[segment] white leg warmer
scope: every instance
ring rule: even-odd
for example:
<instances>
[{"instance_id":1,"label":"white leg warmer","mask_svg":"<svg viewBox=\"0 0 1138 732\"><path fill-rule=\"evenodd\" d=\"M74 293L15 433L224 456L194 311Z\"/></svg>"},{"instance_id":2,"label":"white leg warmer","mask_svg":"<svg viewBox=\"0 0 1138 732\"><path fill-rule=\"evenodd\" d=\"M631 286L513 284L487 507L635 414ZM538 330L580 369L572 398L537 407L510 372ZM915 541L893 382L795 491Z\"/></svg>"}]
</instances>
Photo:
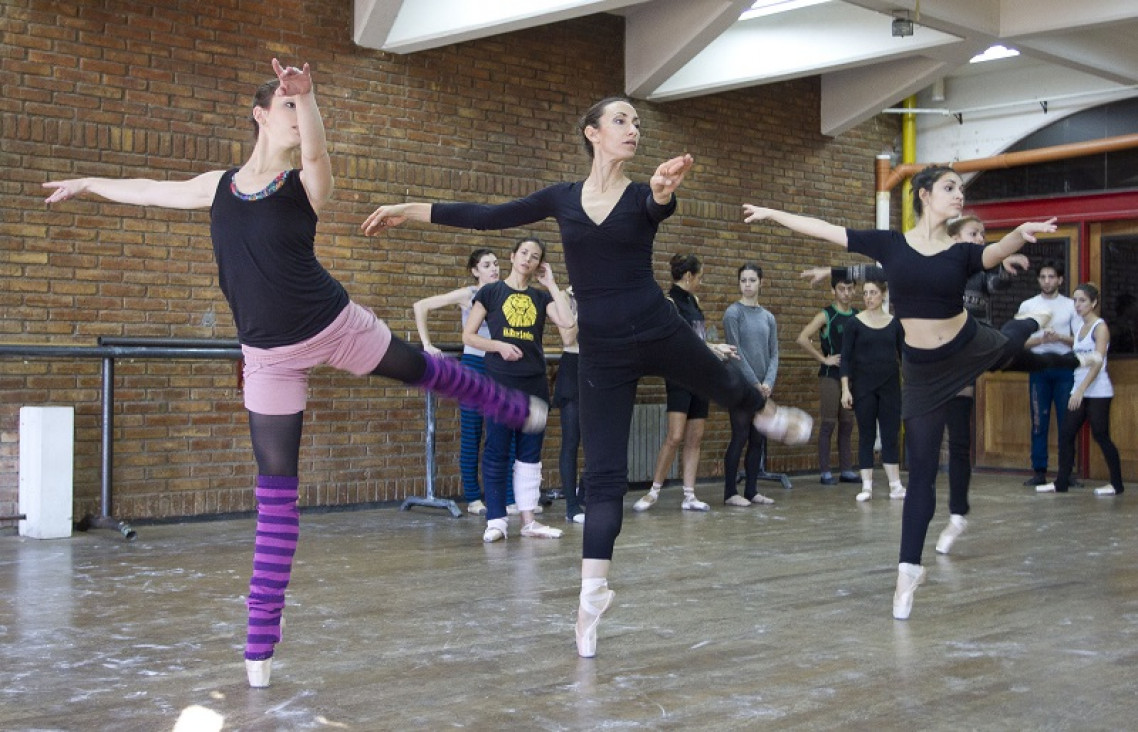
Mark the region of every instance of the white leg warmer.
<instances>
[{"instance_id":1,"label":"white leg warmer","mask_svg":"<svg viewBox=\"0 0 1138 732\"><path fill-rule=\"evenodd\" d=\"M521 511L534 511L539 504L540 496L540 488L542 476L542 463L524 463L516 460L513 467L513 487L517 508Z\"/></svg>"}]
</instances>

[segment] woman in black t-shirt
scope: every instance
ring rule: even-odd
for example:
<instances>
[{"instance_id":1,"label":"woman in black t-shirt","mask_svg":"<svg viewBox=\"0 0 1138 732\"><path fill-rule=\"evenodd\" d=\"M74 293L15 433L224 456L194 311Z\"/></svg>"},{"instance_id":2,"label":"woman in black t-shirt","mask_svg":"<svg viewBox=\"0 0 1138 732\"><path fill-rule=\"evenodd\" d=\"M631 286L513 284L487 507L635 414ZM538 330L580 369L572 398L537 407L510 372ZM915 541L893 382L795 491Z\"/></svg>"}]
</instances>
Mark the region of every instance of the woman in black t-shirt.
<instances>
[{"instance_id":1,"label":"woman in black t-shirt","mask_svg":"<svg viewBox=\"0 0 1138 732\"><path fill-rule=\"evenodd\" d=\"M575 320L566 298L562 296L549 265L544 262L545 244L535 238L524 238L516 244L510 259L512 267L509 277L483 286L476 294L463 331L464 344L484 351L487 372L499 383L547 402L549 398L542 338L546 317L559 327L571 328ZM514 495L522 520L522 537L559 539L563 531L542 524L535 520L534 514L540 500L541 454L544 430L527 434L512 426L488 418L482 464L487 522L482 541L489 543L506 539L508 527L506 504L507 471L512 467ZM478 333L484 322L488 325L490 338ZM511 443L515 446L515 459L511 467L509 460ZM530 283L535 277L546 291L535 289Z\"/></svg>"}]
</instances>

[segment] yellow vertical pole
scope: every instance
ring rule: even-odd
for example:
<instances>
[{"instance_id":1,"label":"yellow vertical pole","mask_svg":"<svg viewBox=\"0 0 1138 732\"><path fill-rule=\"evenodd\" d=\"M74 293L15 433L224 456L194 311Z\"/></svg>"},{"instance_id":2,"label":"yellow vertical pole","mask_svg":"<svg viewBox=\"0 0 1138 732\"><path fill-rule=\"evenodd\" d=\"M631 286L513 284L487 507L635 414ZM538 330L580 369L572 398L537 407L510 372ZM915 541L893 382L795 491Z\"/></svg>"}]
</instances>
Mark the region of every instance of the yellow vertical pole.
<instances>
[{"instance_id":1,"label":"yellow vertical pole","mask_svg":"<svg viewBox=\"0 0 1138 732\"><path fill-rule=\"evenodd\" d=\"M916 140L917 134L915 113L908 112L902 115L902 140L901 161L905 164L911 164L916 162ZM902 198L901 213L902 231L907 231L915 226L916 218L914 214L912 203L912 189L910 179L906 178L902 186ZM917 104L917 98L914 94L903 100L902 107L906 109L915 109Z\"/></svg>"}]
</instances>

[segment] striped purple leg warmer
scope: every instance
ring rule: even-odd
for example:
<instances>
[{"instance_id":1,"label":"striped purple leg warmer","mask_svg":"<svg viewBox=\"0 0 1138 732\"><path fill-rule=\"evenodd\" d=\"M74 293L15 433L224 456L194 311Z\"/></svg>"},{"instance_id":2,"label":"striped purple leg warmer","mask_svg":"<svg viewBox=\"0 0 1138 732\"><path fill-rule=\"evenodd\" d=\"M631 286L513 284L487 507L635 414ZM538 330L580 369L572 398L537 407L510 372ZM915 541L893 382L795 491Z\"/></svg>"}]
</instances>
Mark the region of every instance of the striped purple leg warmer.
<instances>
[{"instance_id":1,"label":"striped purple leg warmer","mask_svg":"<svg viewBox=\"0 0 1138 732\"><path fill-rule=\"evenodd\" d=\"M457 400L463 407L476 410L484 416L512 429L523 429L529 410L529 399L524 393L505 387L489 377L463 366L455 359L427 355L426 368L422 378L415 385L439 395Z\"/></svg>"},{"instance_id":2,"label":"striped purple leg warmer","mask_svg":"<svg viewBox=\"0 0 1138 732\"><path fill-rule=\"evenodd\" d=\"M267 476L259 475L256 486L257 518L253 563L253 570L247 602L248 622L245 656L246 660L263 660L273 656L274 647L281 639L280 623L286 589L288 585L299 532L298 491L298 478L289 476Z\"/></svg>"}]
</instances>

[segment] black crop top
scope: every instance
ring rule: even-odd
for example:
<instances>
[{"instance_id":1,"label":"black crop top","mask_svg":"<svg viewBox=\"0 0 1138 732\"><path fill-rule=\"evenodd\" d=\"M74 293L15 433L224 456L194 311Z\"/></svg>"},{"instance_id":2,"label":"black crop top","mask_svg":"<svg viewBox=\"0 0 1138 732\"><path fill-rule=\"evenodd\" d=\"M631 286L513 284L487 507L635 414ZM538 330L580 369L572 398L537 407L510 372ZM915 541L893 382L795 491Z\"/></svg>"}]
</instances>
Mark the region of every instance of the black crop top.
<instances>
[{"instance_id":1,"label":"black crop top","mask_svg":"<svg viewBox=\"0 0 1138 732\"><path fill-rule=\"evenodd\" d=\"M314 250L317 216L310 203L297 170L288 171L276 190L240 197L230 189L236 167L221 176L211 209L211 232L220 285L235 319L240 343L254 347L269 348L294 344L316 335L332 323L349 302L347 293L316 259Z\"/></svg>"},{"instance_id":2,"label":"black crop top","mask_svg":"<svg viewBox=\"0 0 1138 732\"><path fill-rule=\"evenodd\" d=\"M909 245L903 234L889 230L846 230L849 251L868 256L880 262L884 269L895 314L898 318L947 319L963 312L963 297L967 281L974 273L983 271L982 257L985 247L966 242L955 243L947 249L930 256L923 255Z\"/></svg>"}]
</instances>

